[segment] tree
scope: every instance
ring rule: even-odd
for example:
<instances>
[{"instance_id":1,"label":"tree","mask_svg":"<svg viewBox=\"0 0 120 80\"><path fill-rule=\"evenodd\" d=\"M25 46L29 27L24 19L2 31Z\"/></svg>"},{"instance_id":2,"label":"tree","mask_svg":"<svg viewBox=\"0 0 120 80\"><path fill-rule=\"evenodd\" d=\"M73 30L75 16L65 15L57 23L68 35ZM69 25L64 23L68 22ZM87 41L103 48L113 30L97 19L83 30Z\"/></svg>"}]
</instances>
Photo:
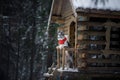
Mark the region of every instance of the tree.
<instances>
[{"instance_id":1,"label":"tree","mask_svg":"<svg viewBox=\"0 0 120 80\"><path fill-rule=\"evenodd\" d=\"M9 80L41 80L39 79L43 80L44 79L43 74L47 68L47 64L48 46L46 40L46 36L45 32L46 32L47 21L48 19L51 2L51 0L11 0L13 1L7 0L1 0L0 3L0 23L2 22L2 24L0 24L0 55L0 68L6 77L8 74ZM8 23L9 23L7 26L5 25Z\"/></svg>"}]
</instances>

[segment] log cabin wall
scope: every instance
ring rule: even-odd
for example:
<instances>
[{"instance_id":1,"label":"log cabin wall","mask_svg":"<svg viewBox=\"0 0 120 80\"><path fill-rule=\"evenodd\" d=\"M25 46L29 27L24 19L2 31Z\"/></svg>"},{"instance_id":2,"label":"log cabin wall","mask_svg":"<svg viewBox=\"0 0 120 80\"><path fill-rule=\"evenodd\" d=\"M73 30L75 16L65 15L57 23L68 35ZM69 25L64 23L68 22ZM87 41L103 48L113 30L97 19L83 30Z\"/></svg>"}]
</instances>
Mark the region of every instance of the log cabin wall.
<instances>
[{"instance_id":1,"label":"log cabin wall","mask_svg":"<svg viewBox=\"0 0 120 80\"><path fill-rule=\"evenodd\" d=\"M119 63L120 57L120 40L119 42L120 34L118 33L120 30L120 15L111 15L111 17L108 13L108 15L102 13L102 16L100 13L96 14L96 13L89 14L81 12L82 13L78 12L77 24L77 41L78 43L77 48L79 49L78 52L77 65L80 71L83 70L85 70L87 72L96 72L109 73L120 72L120 61Z\"/></svg>"}]
</instances>

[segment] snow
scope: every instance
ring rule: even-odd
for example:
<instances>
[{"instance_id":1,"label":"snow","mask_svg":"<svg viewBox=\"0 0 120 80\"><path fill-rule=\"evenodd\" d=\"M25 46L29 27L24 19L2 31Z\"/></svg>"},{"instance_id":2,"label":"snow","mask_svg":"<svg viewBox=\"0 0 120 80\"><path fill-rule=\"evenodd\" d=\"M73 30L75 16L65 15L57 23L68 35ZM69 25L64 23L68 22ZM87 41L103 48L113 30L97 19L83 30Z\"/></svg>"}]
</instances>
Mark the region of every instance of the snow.
<instances>
[{"instance_id":1,"label":"snow","mask_svg":"<svg viewBox=\"0 0 120 80\"><path fill-rule=\"evenodd\" d=\"M120 11L120 0L105 0L105 4L100 1L102 0L98 0L98 4L96 6L95 1L96 0L72 0L74 8L76 9L80 7L80 8L84 8L85 10L85 8L94 9L100 9L107 10L116 11Z\"/></svg>"},{"instance_id":2,"label":"snow","mask_svg":"<svg viewBox=\"0 0 120 80\"><path fill-rule=\"evenodd\" d=\"M42 75L48 77L53 76L53 74L45 73Z\"/></svg>"},{"instance_id":3,"label":"snow","mask_svg":"<svg viewBox=\"0 0 120 80\"><path fill-rule=\"evenodd\" d=\"M62 67L58 69L56 69L60 72L65 72L63 71L68 72L78 72L78 69L68 68L67 69L65 66L64 71Z\"/></svg>"}]
</instances>

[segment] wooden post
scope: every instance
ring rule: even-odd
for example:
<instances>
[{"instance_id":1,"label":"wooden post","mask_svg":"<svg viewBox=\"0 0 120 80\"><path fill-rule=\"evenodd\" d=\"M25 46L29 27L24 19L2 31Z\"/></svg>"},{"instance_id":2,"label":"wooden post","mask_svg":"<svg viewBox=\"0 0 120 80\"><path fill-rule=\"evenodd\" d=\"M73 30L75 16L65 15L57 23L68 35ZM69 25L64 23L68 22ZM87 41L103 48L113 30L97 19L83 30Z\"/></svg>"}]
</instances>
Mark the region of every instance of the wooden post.
<instances>
[{"instance_id":1,"label":"wooden post","mask_svg":"<svg viewBox=\"0 0 120 80\"><path fill-rule=\"evenodd\" d=\"M65 59L65 48L63 48L62 51L62 68L64 71Z\"/></svg>"},{"instance_id":2,"label":"wooden post","mask_svg":"<svg viewBox=\"0 0 120 80\"><path fill-rule=\"evenodd\" d=\"M61 49L57 48L57 63L59 69L60 67L60 50Z\"/></svg>"},{"instance_id":3,"label":"wooden post","mask_svg":"<svg viewBox=\"0 0 120 80\"><path fill-rule=\"evenodd\" d=\"M60 57L59 55L60 61L60 68L62 65L62 57L63 49L64 48L60 49L60 55L59 53Z\"/></svg>"},{"instance_id":4,"label":"wooden post","mask_svg":"<svg viewBox=\"0 0 120 80\"><path fill-rule=\"evenodd\" d=\"M105 50L109 50L110 48L110 38L111 26L105 26L106 28L106 37L105 35L106 39L106 45ZM109 55L105 53L104 56L107 58ZM107 66L107 64L104 65Z\"/></svg>"},{"instance_id":5,"label":"wooden post","mask_svg":"<svg viewBox=\"0 0 120 80\"><path fill-rule=\"evenodd\" d=\"M78 64L77 60L78 62L78 50L76 46L74 51L75 55L75 59L74 64L75 69L78 65L77 62Z\"/></svg>"},{"instance_id":6,"label":"wooden post","mask_svg":"<svg viewBox=\"0 0 120 80\"><path fill-rule=\"evenodd\" d=\"M107 28L106 31L106 45L105 50L109 50L110 46L110 36L111 26L107 26L109 27L105 27Z\"/></svg>"}]
</instances>

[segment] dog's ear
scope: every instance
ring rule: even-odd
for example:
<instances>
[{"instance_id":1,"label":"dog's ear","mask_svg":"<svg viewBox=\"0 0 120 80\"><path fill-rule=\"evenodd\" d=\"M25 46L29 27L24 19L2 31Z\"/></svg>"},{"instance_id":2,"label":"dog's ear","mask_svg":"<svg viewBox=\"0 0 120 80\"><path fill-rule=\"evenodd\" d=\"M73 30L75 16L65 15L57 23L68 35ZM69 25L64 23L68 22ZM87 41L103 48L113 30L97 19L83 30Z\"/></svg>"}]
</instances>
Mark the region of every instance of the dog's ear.
<instances>
[{"instance_id":1,"label":"dog's ear","mask_svg":"<svg viewBox=\"0 0 120 80\"><path fill-rule=\"evenodd\" d=\"M64 32L59 30L58 29L57 33L63 36L64 36Z\"/></svg>"},{"instance_id":2,"label":"dog's ear","mask_svg":"<svg viewBox=\"0 0 120 80\"><path fill-rule=\"evenodd\" d=\"M64 32L62 31L61 30L61 35L64 36Z\"/></svg>"},{"instance_id":3,"label":"dog's ear","mask_svg":"<svg viewBox=\"0 0 120 80\"><path fill-rule=\"evenodd\" d=\"M57 34L61 33L60 29L59 31L58 29Z\"/></svg>"}]
</instances>

